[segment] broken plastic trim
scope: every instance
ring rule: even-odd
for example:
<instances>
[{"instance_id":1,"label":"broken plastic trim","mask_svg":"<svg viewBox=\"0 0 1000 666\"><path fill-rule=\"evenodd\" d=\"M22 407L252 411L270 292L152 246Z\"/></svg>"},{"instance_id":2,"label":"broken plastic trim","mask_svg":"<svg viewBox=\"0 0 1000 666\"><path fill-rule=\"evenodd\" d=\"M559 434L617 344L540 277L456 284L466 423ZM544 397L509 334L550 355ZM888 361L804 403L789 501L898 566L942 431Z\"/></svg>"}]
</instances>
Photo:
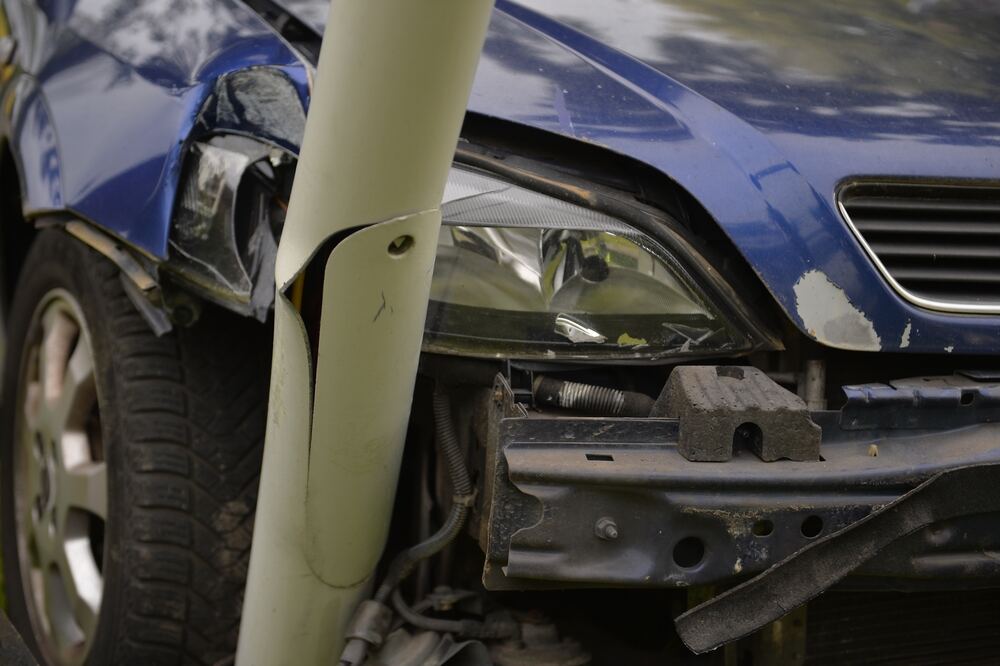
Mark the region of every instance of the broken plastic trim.
<instances>
[{"instance_id":1,"label":"broken plastic trim","mask_svg":"<svg viewBox=\"0 0 1000 666\"><path fill-rule=\"evenodd\" d=\"M107 258L120 269L120 279L126 294L147 323L156 336L164 335L172 330L172 323L163 306L163 298L159 285L154 277L124 245L106 233L87 223L77 220L70 220L63 225L68 233Z\"/></svg>"},{"instance_id":2,"label":"broken plastic trim","mask_svg":"<svg viewBox=\"0 0 1000 666\"><path fill-rule=\"evenodd\" d=\"M160 297L156 280L120 242L89 224L78 220L70 220L64 224L65 230L73 236L101 254L117 265L120 269L143 295L155 302L159 301Z\"/></svg>"},{"instance_id":3,"label":"broken plastic trim","mask_svg":"<svg viewBox=\"0 0 1000 666\"><path fill-rule=\"evenodd\" d=\"M273 303L274 264L290 186L293 157L288 153L266 144L240 137L223 135L192 146L186 161L169 240L169 258L163 268L190 286L201 296L236 312L265 321Z\"/></svg>"}]
</instances>

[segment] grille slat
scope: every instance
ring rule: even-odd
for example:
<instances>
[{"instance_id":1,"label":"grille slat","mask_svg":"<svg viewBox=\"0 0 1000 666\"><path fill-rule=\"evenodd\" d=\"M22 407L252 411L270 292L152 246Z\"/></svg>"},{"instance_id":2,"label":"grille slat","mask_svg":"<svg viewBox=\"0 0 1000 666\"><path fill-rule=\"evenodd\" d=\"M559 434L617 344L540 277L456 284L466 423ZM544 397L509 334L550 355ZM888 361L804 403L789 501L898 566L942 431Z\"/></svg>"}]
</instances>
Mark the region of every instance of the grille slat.
<instances>
[{"instance_id":1,"label":"grille slat","mask_svg":"<svg viewBox=\"0 0 1000 666\"><path fill-rule=\"evenodd\" d=\"M883 272L899 286L903 296L922 306L940 310L1000 313L1000 186L863 183L850 186L841 191L840 202L855 232L862 238Z\"/></svg>"},{"instance_id":2,"label":"grille slat","mask_svg":"<svg viewBox=\"0 0 1000 666\"><path fill-rule=\"evenodd\" d=\"M1000 242L996 246L982 245L955 244L950 246L937 244L905 242L897 242L891 239L868 242L872 250L886 262L889 257L901 257L924 258L932 261L937 258L968 258L979 259L1000 258Z\"/></svg>"},{"instance_id":3,"label":"grille slat","mask_svg":"<svg viewBox=\"0 0 1000 666\"><path fill-rule=\"evenodd\" d=\"M1000 235L1000 226L995 222L986 220L966 221L946 221L911 219L891 219L885 220L873 218L863 218L852 214L852 220L859 231L866 235L871 234L945 234L978 235L991 236Z\"/></svg>"},{"instance_id":4,"label":"grille slat","mask_svg":"<svg viewBox=\"0 0 1000 666\"><path fill-rule=\"evenodd\" d=\"M886 213L897 215L909 212L915 212L922 215L936 213L968 215L979 213L993 214L1000 210L1000 204L979 198L979 191L987 192L992 188L955 188L955 191L940 190L933 192L934 186L909 185L882 185L883 189L906 189L915 190L922 189L928 191L926 195L884 195L878 194L853 196L851 206L860 211L870 211L874 213ZM964 196L966 190L977 190L974 193Z\"/></svg>"},{"instance_id":5,"label":"grille slat","mask_svg":"<svg viewBox=\"0 0 1000 666\"><path fill-rule=\"evenodd\" d=\"M892 270L897 280L901 282L907 281L924 282L945 282L960 283L965 282L996 283L1000 284L1000 272L987 270L934 268L905 268L899 267Z\"/></svg>"}]
</instances>

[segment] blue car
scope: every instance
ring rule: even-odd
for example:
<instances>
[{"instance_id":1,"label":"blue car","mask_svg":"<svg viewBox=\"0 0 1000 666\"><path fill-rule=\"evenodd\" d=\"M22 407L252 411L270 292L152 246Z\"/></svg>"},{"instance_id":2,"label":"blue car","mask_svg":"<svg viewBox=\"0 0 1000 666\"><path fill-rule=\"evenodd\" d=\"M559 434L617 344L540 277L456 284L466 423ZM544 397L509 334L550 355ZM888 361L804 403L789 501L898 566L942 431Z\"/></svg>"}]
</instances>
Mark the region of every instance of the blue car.
<instances>
[{"instance_id":1,"label":"blue car","mask_svg":"<svg viewBox=\"0 0 1000 666\"><path fill-rule=\"evenodd\" d=\"M791 663L943 656L941 663L995 659L1000 611L989 588L1000 585L1000 247L1000 6L977 1L497 0L448 184L411 423L386 561L442 524L455 495L434 435L452 441L476 495L467 523L439 559L418 568L393 599L398 621L388 639L371 643L373 663L398 665L427 645L463 664L662 664L730 643L726 658ZM8 615L43 664L217 664L235 651L251 540L268 402L275 262L329 4L328 0L3 0L0 9L0 301L5 349L0 437L3 572ZM308 323L319 302L307 287L316 259L289 295Z\"/></svg>"}]
</instances>

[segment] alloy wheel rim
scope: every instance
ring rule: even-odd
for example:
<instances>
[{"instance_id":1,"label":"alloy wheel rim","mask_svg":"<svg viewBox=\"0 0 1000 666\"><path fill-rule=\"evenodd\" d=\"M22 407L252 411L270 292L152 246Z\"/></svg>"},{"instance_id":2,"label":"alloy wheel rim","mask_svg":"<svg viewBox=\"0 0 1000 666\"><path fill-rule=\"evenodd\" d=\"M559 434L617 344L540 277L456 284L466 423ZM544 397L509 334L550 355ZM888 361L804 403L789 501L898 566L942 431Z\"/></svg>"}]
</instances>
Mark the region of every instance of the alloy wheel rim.
<instances>
[{"instance_id":1,"label":"alloy wheel rim","mask_svg":"<svg viewBox=\"0 0 1000 666\"><path fill-rule=\"evenodd\" d=\"M93 352L86 323L78 303L67 291L55 289L43 298L32 319L21 361L18 422L16 426L14 487L20 569L28 610L37 644L51 663L68 666L83 664L95 636L103 591L104 527L107 515L107 474L99 416Z\"/></svg>"}]
</instances>

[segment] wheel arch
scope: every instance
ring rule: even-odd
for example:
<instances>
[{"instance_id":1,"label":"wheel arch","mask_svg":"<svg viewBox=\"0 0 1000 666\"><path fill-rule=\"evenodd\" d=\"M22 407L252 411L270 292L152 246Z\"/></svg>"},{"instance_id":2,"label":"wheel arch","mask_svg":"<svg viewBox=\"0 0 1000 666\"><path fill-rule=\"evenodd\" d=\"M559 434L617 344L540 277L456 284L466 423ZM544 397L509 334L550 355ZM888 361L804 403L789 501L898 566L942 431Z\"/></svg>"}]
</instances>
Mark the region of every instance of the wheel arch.
<instances>
[{"instance_id":1,"label":"wheel arch","mask_svg":"<svg viewBox=\"0 0 1000 666\"><path fill-rule=\"evenodd\" d=\"M10 140L4 136L0 141L0 263L0 316L5 324L25 258L37 232L35 227L26 220L23 209L23 189L20 165L16 158Z\"/></svg>"}]
</instances>

